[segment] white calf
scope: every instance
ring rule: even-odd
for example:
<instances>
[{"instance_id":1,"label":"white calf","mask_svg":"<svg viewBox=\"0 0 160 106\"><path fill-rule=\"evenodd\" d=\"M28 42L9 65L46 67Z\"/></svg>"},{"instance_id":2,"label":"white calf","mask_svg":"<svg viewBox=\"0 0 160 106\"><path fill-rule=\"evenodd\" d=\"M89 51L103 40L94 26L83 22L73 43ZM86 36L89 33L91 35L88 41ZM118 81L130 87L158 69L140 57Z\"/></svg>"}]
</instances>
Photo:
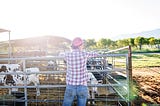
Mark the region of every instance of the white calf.
<instances>
[{"instance_id":1,"label":"white calf","mask_svg":"<svg viewBox=\"0 0 160 106\"><path fill-rule=\"evenodd\" d=\"M98 84L98 82L94 75L92 73L88 73L88 83L90 84L94 84L94 85ZM92 87L92 92L97 93L98 93L97 88L98 87Z\"/></svg>"},{"instance_id":2,"label":"white calf","mask_svg":"<svg viewBox=\"0 0 160 106\"><path fill-rule=\"evenodd\" d=\"M6 66L7 70L10 71L14 71L19 70L20 66L19 64L0 64L0 67L5 66Z\"/></svg>"},{"instance_id":3,"label":"white calf","mask_svg":"<svg viewBox=\"0 0 160 106\"><path fill-rule=\"evenodd\" d=\"M14 80L16 81L16 85L24 85L25 84L25 80L27 85L28 85L32 83L36 86L40 84L39 79L39 74L35 74L38 72L39 72L39 68L26 68L26 70L24 70L28 73L32 73L31 74L27 74L25 77L24 74L22 74L21 75L22 71L15 71L18 73L14 75ZM37 92L37 96L41 95L40 94L40 89L38 88L36 88ZM20 74L18 74L19 72Z\"/></svg>"},{"instance_id":4,"label":"white calf","mask_svg":"<svg viewBox=\"0 0 160 106\"><path fill-rule=\"evenodd\" d=\"M98 83L98 82L94 75L92 74L94 73L88 73L88 84L97 85ZM96 86L92 87L90 87L89 92L88 98L95 99L95 94L98 94L98 91ZM94 100L93 102L92 100L92 104L95 104ZM89 101L89 103L90 103L90 102Z\"/></svg>"},{"instance_id":5,"label":"white calf","mask_svg":"<svg viewBox=\"0 0 160 106\"><path fill-rule=\"evenodd\" d=\"M16 64L0 64L1 67L4 66L6 67L6 69L2 68L0 70L1 73L9 72L13 72L14 74L12 75L8 74L10 75L6 75L0 74L0 83L3 83L1 84L12 86L23 85L25 84L25 80L27 85L28 85L32 83L36 86L40 84L39 79L39 74L35 74L40 71L39 68L35 67L36 68L26 68L25 72L29 73L30 71L31 73L32 74L27 74L25 77L24 72L19 70L20 65ZM40 94L40 89L38 88L36 88L37 92L37 96L41 95ZM19 90L14 88L13 87L12 92L13 90L15 91ZM11 92L10 90L9 94Z\"/></svg>"},{"instance_id":6,"label":"white calf","mask_svg":"<svg viewBox=\"0 0 160 106\"><path fill-rule=\"evenodd\" d=\"M6 75L2 74L6 72L0 72L0 84L4 84L4 80L5 76Z\"/></svg>"}]
</instances>

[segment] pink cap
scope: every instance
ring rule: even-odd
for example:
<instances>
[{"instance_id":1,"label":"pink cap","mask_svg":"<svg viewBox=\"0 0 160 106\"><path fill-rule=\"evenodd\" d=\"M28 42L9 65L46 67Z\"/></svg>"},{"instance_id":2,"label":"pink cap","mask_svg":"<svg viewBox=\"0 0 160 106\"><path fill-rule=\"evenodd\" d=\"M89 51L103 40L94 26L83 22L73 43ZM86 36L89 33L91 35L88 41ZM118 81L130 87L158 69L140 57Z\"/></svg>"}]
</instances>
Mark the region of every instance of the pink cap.
<instances>
[{"instance_id":1,"label":"pink cap","mask_svg":"<svg viewBox=\"0 0 160 106\"><path fill-rule=\"evenodd\" d=\"M83 40L79 37L75 37L77 38L74 38L72 42L72 46L77 47L81 46L83 44Z\"/></svg>"}]
</instances>

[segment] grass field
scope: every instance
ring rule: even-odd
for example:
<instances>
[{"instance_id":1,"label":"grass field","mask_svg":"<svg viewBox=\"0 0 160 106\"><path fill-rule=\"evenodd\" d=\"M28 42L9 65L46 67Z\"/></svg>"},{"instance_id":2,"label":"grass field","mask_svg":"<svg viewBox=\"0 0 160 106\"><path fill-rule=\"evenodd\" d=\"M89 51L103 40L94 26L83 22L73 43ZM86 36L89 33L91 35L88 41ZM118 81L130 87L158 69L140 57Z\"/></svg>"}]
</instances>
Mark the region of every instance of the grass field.
<instances>
[{"instance_id":1,"label":"grass field","mask_svg":"<svg viewBox=\"0 0 160 106\"><path fill-rule=\"evenodd\" d=\"M132 57L132 67L134 68L138 68L153 67L160 67L160 53L152 54L153 53L148 53L146 54L133 54Z\"/></svg>"}]
</instances>

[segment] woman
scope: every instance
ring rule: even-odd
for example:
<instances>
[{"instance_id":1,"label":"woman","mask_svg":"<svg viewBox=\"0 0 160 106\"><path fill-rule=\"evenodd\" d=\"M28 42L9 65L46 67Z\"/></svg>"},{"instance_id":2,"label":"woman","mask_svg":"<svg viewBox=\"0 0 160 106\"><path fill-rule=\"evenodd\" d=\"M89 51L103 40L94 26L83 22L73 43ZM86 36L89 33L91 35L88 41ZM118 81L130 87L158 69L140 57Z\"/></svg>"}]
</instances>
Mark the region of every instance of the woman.
<instances>
[{"instance_id":1,"label":"woman","mask_svg":"<svg viewBox=\"0 0 160 106\"><path fill-rule=\"evenodd\" d=\"M88 74L86 65L87 63L87 59L90 57L94 57L98 56L98 54L93 52L87 52L83 51L83 40L79 37L77 37L73 39L71 47L72 47L72 51L71 52L67 52L64 54L65 58L65 60L67 63L66 81L66 88L64 97L63 106L72 106L72 104L74 100L75 96L77 98L77 102L78 106L86 106L87 99L88 95L88 86L87 88Z\"/></svg>"}]
</instances>

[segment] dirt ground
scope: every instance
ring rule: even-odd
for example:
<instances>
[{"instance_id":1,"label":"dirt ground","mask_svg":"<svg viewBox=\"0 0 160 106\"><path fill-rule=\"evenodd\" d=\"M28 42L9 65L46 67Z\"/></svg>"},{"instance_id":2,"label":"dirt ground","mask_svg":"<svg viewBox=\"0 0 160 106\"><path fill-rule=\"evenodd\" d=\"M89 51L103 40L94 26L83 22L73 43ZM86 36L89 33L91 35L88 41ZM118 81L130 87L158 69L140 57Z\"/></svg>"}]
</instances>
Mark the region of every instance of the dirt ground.
<instances>
[{"instance_id":1,"label":"dirt ground","mask_svg":"<svg viewBox=\"0 0 160 106\"><path fill-rule=\"evenodd\" d=\"M137 101L142 102L140 103L152 104L156 104L160 105L160 67L148 67L146 68L137 68L133 69L133 79L136 83L138 86L137 85L138 91L138 96L139 94Z\"/></svg>"}]
</instances>

